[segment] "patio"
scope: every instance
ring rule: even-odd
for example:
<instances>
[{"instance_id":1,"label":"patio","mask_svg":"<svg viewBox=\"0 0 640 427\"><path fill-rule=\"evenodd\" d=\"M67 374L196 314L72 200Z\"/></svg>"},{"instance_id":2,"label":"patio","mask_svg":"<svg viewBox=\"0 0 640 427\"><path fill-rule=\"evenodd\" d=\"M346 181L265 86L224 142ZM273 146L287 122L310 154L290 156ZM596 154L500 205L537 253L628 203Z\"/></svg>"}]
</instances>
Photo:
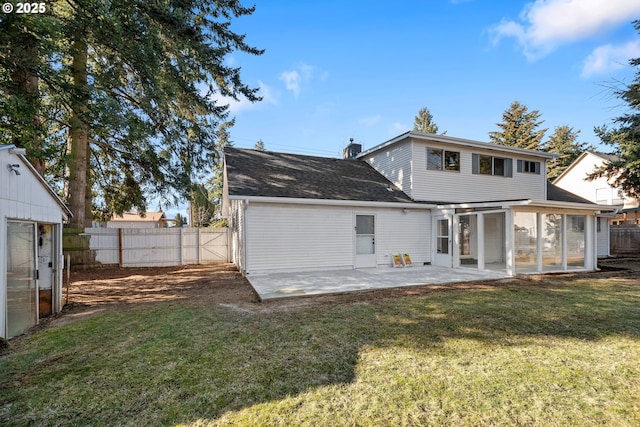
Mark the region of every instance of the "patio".
<instances>
[{"instance_id":1,"label":"patio","mask_svg":"<svg viewBox=\"0 0 640 427\"><path fill-rule=\"evenodd\" d=\"M370 290L431 284L442 284L484 280L500 279L510 277L503 271L480 271L473 269L460 268L456 269L433 266L422 266L406 268L379 268L319 271L295 273L284 273L254 274L246 277L262 300L298 296L341 293Z\"/></svg>"}]
</instances>

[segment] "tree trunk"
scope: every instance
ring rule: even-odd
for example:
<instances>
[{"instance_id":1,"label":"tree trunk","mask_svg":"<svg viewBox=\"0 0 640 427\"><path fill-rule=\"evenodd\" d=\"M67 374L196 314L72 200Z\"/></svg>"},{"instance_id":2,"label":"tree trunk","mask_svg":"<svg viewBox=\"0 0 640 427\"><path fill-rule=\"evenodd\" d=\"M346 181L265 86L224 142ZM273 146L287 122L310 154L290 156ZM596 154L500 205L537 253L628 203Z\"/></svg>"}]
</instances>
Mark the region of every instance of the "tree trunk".
<instances>
[{"instance_id":1,"label":"tree trunk","mask_svg":"<svg viewBox=\"0 0 640 427\"><path fill-rule=\"evenodd\" d=\"M29 106L28 113L34 129L33 140L24 141L17 137L12 138L15 146L27 148L27 158L41 176L44 176L45 164L42 153L42 148L44 144L44 138L40 129L41 121L39 103L40 105L39 76L32 71L38 70L39 46L39 39L31 33L22 31L15 41L15 46L19 47L21 55L16 62L16 67L12 73L11 76L16 93L14 95L20 96L24 98Z\"/></svg>"},{"instance_id":2,"label":"tree trunk","mask_svg":"<svg viewBox=\"0 0 640 427\"><path fill-rule=\"evenodd\" d=\"M72 105L72 114L70 121L71 146L69 164L69 188L68 201L69 207L74 216L70 221L70 226L74 228L82 228L92 226L86 221L87 187L87 171L89 149L88 136L89 130L86 121L86 115L88 111L88 80L87 71L88 51L87 42L75 40L72 47L72 73L73 83L76 91Z\"/></svg>"}]
</instances>

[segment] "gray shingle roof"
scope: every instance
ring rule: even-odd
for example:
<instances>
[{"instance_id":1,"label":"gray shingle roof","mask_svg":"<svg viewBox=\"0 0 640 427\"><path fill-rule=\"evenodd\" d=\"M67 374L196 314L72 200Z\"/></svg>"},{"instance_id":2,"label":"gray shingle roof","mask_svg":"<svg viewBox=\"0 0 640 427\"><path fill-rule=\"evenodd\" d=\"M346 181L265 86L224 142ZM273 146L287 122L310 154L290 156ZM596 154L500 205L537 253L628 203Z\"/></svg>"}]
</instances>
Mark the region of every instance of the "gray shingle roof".
<instances>
[{"instance_id":1,"label":"gray shingle roof","mask_svg":"<svg viewBox=\"0 0 640 427\"><path fill-rule=\"evenodd\" d=\"M548 181L547 184L547 200L553 201L557 201L574 203L578 203L595 204L590 201L572 193L557 186Z\"/></svg>"},{"instance_id":2,"label":"gray shingle roof","mask_svg":"<svg viewBox=\"0 0 640 427\"><path fill-rule=\"evenodd\" d=\"M230 196L253 196L362 201L412 203L411 199L397 187L364 161L330 158L227 147L224 152L227 171L227 182Z\"/></svg>"}]
</instances>

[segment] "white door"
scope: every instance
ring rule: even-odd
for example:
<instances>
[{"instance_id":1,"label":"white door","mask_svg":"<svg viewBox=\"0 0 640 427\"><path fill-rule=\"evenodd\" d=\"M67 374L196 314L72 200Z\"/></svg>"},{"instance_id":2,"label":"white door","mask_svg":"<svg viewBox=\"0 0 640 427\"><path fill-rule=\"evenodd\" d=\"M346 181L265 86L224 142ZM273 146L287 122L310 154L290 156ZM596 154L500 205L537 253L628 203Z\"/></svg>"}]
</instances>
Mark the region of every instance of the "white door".
<instances>
[{"instance_id":1,"label":"white door","mask_svg":"<svg viewBox=\"0 0 640 427\"><path fill-rule=\"evenodd\" d=\"M434 265L449 267L452 267L451 244L451 220L444 216L434 216L434 235L435 239L434 246L434 255L433 260Z\"/></svg>"},{"instance_id":2,"label":"white door","mask_svg":"<svg viewBox=\"0 0 640 427\"><path fill-rule=\"evenodd\" d=\"M377 267L377 263L375 245L375 215L363 215L357 214L355 217L355 264L355 268L364 268Z\"/></svg>"},{"instance_id":3,"label":"white door","mask_svg":"<svg viewBox=\"0 0 640 427\"><path fill-rule=\"evenodd\" d=\"M6 278L7 288L7 337L10 338L19 335L37 323L38 310L37 305L35 227L34 223L7 221L7 247L6 256L7 274Z\"/></svg>"}]
</instances>

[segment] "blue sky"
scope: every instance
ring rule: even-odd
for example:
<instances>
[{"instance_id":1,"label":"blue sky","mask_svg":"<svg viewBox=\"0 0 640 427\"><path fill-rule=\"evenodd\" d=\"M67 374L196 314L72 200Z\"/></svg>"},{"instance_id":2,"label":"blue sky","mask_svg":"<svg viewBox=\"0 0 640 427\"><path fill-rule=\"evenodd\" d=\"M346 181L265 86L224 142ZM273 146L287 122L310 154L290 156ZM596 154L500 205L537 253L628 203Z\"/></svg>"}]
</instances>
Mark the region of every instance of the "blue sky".
<instances>
[{"instance_id":1,"label":"blue sky","mask_svg":"<svg viewBox=\"0 0 640 427\"><path fill-rule=\"evenodd\" d=\"M581 131L580 140L595 144L599 142L593 131L593 127L609 123L624 111L621 101L611 96L610 86L616 82L629 83L634 76L627 60L640 56L640 39L630 22L640 17L640 2L627 0L537 0L532 2L511 0L331 1L256 0L256 10L253 15L235 20L232 27L235 32L244 33L249 44L266 50L264 55L256 57L235 53L229 56L228 63L242 68L243 81L259 89L264 101L256 104L230 100L231 114L237 122L231 130L231 139L237 147L253 147L260 138L268 150L337 157L351 138L369 148L411 129L415 115L422 106L429 108L439 128L450 136L486 141L514 99L540 112L549 137L556 126L569 125Z\"/></svg>"}]
</instances>

